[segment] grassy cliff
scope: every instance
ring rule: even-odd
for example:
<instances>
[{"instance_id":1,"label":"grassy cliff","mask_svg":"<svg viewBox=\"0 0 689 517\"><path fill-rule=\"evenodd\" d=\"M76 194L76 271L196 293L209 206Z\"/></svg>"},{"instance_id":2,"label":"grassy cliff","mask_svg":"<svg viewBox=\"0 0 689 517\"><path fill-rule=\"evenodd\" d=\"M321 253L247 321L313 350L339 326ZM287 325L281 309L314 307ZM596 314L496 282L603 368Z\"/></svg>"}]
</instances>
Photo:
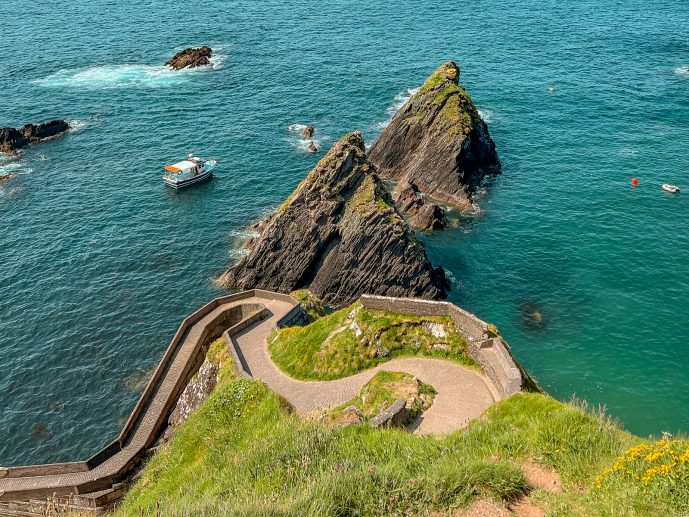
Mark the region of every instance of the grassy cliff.
<instances>
[{"instance_id":1,"label":"grassy cliff","mask_svg":"<svg viewBox=\"0 0 689 517\"><path fill-rule=\"evenodd\" d=\"M172 440L152 458L118 510L117 515L286 515L458 515L477 504L487 504L506 513L521 507L540 508L548 515L686 515L689 510L689 442L664 437L654 442L630 435L603 414L576 403L561 403L543 394L521 393L497 403L465 429L443 437L420 437L401 430L372 428L365 423L341 426L304 420L290 410L281 398L259 381L235 378L231 363L224 360L218 387L196 412L180 426ZM347 319L352 309L318 320L324 328L311 325L309 334L319 329L317 337L303 335L305 349L328 336L335 322ZM375 398L388 396L384 386L369 387ZM384 314L387 323L399 323L401 315ZM377 380L399 382L404 376Z\"/></svg>"}]
</instances>

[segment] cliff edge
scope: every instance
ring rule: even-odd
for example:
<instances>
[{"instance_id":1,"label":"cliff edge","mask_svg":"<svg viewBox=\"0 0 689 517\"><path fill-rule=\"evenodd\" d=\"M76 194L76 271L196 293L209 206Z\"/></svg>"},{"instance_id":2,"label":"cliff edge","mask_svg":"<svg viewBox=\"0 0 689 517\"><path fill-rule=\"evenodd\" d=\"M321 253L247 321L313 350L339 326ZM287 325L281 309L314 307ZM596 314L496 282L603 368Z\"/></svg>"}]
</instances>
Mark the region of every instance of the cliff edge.
<instances>
[{"instance_id":1,"label":"cliff edge","mask_svg":"<svg viewBox=\"0 0 689 517\"><path fill-rule=\"evenodd\" d=\"M275 213L264 222L254 227L261 234L246 244L251 250L239 263L222 275L221 281L225 286L239 289L260 288L287 293L305 287L325 302L338 305L352 302L364 293L392 296L408 296L435 299L445 298L449 287L442 268L433 268L421 244L399 214L381 185L374 168L366 158L364 142L359 131L346 135L338 141Z\"/></svg>"},{"instance_id":2,"label":"cliff edge","mask_svg":"<svg viewBox=\"0 0 689 517\"><path fill-rule=\"evenodd\" d=\"M380 174L414 185L424 194L449 205L462 209L471 208L472 195L486 174L500 174L500 164L493 141L485 124L468 94L459 84L460 69L454 61L448 61L439 67L424 83L418 92L399 110L390 123L372 145L368 152L369 159L378 169Z\"/></svg>"}]
</instances>

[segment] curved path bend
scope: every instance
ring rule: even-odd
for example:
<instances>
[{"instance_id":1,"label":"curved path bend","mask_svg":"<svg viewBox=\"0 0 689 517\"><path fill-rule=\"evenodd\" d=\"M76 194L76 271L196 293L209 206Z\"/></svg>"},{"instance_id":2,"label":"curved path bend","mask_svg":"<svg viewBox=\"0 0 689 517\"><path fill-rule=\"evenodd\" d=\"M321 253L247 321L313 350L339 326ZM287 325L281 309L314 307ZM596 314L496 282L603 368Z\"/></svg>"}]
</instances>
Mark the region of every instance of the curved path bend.
<instances>
[{"instance_id":1,"label":"curved path bend","mask_svg":"<svg viewBox=\"0 0 689 517\"><path fill-rule=\"evenodd\" d=\"M258 323L233 336L232 342L246 372L265 383L274 391L282 396L301 414L342 404L356 397L363 385L379 371L405 372L434 387L437 392L432 405L415 424L413 431L418 434L439 434L446 433L465 427L471 420L479 417L485 409L501 398L490 381L483 373L450 361L426 358L407 358L393 359L368 370L341 379L326 381L303 381L295 379L282 372L271 359L268 349L267 338L275 323L270 319Z\"/></svg>"}]
</instances>

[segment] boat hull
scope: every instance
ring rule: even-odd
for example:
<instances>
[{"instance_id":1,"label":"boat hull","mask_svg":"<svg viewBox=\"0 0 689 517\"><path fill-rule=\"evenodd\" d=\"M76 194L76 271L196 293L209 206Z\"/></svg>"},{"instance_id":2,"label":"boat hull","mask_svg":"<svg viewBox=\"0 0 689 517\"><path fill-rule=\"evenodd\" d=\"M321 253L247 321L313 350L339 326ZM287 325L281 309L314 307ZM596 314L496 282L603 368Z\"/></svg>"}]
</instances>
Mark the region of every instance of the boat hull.
<instances>
[{"instance_id":1,"label":"boat hull","mask_svg":"<svg viewBox=\"0 0 689 517\"><path fill-rule=\"evenodd\" d=\"M176 189L180 189L209 180L213 174L212 169L206 172L192 178L186 180L180 181L172 181L167 178L163 178L166 185L172 188Z\"/></svg>"}]
</instances>

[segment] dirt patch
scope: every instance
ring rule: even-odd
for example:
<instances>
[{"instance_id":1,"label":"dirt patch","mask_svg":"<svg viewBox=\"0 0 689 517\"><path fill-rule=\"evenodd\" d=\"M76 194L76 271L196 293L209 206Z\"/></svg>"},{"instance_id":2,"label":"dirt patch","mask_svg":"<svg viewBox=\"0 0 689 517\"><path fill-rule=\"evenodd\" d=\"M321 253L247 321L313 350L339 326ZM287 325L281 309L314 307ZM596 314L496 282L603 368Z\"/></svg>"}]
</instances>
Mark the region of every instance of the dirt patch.
<instances>
[{"instance_id":1,"label":"dirt patch","mask_svg":"<svg viewBox=\"0 0 689 517\"><path fill-rule=\"evenodd\" d=\"M523 464L522 469L527 480L530 485L535 488L553 492L553 491L558 492L562 490L562 484L559 474L555 471L542 466L529 459Z\"/></svg>"},{"instance_id":2,"label":"dirt patch","mask_svg":"<svg viewBox=\"0 0 689 517\"><path fill-rule=\"evenodd\" d=\"M509 506L513 514L518 517L544 517L545 513L543 509L531 502L529 498L524 497Z\"/></svg>"},{"instance_id":3,"label":"dirt patch","mask_svg":"<svg viewBox=\"0 0 689 517\"><path fill-rule=\"evenodd\" d=\"M512 513L506 508L493 501L485 499L474 501L468 508L453 513L454 517L511 517Z\"/></svg>"}]
</instances>

